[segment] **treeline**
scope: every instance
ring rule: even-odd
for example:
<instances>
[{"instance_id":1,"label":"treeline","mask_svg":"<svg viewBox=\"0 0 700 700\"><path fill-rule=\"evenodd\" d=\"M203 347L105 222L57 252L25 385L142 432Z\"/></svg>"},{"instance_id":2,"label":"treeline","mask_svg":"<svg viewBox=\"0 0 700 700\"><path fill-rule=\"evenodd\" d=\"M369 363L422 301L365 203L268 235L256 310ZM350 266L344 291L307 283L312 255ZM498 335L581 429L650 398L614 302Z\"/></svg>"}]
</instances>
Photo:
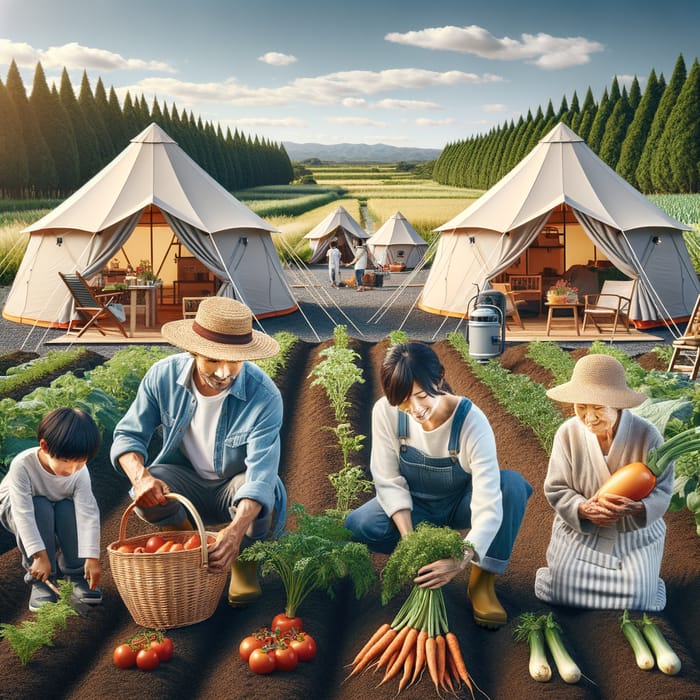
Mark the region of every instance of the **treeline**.
<instances>
[{"instance_id":1,"label":"treeline","mask_svg":"<svg viewBox=\"0 0 700 700\"><path fill-rule=\"evenodd\" d=\"M447 145L434 165L433 178L443 184L483 189L488 189L515 167L556 124L563 122L579 135L599 157L636 188L646 193L700 193L700 66L696 57L688 73L683 57L679 54L669 83L652 68L642 95L637 78L633 79L629 91L614 78L609 90L605 88L602 98L596 104L589 86L581 105L575 91L570 103L563 97L558 111L554 111L551 100L544 112L539 106L534 117L530 111L515 123L511 121L482 135Z\"/></svg>"},{"instance_id":2,"label":"treeline","mask_svg":"<svg viewBox=\"0 0 700 700\"><path fill-rule=\"evenodd\" d=\"M0 78L0 197L20 199L33 198L65 198L99 171L127 146L130 141L152 122L158 123L196 162L229 191L262 185L287 184L293 179L292 165L283 145L248 136L205 122L184 110L180 114L174 104L169 110L166 104L161 107L155 98L150 109L144 97L134 98L127 93L121 106L113 87L107 92L100 77L93 93L85 71L77 97L65 67L58 87L49 87L42 65L37 62L31 93L29 97L14 60L9 67L5 83Z\"/></svg>"}]
</instances>

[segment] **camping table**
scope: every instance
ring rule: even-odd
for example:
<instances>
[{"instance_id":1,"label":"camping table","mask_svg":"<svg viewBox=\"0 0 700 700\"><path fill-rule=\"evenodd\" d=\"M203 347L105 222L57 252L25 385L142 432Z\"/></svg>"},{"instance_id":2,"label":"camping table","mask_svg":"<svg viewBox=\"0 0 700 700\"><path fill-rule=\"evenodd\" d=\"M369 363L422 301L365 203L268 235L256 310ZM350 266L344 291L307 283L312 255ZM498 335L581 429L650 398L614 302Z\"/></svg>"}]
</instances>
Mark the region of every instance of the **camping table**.
<instances>
[{"instance_id":1,"label":"camping table","mask_svg":"<svg viewBox=\"0 0 700 700\"><path fill-rule=\"evenodd\" d=\"M569 322L569 317L564 318L560 317L556 317L552 314L555 309L570 310L572 313L572 318L577 335L580 335L579 320L579 307L584 306L580 302L572 303L559 303L551 304L547 302L545 304L548 308L546 332L547 336L549 336L553 319L558 322L560 321Z\"/></svg>"},{"instance_id":2,"label":"camping table","mask_svg":"<svg viewBox=\"0 0 700 700\"><path fill-rule=\"evenodd\" d=\"M150 285L139 284L129 286L130 296L130 326L129 333L132 338L135 333L138 294L141 290L144 294L145 308L144 324L146 328L157 325L157 317L158 307L157 296L158 285Z\"/></svg>"}]
</instances>

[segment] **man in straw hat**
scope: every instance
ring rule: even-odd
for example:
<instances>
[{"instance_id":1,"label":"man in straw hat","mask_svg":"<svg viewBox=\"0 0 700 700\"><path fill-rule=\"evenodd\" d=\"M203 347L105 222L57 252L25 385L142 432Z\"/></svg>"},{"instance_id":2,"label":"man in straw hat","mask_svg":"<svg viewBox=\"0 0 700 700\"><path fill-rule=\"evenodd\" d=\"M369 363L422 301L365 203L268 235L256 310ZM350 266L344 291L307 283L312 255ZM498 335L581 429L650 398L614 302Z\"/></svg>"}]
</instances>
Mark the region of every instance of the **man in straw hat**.
<instances>
[{"instance_id":1,"label":"man in straw hat","mask_svg":"<svg viewBox=\"0 0 700 700\"><path fill-rule=\"evenodd\" d=\"M275 339L252 329L252 311L242 303L225 297L211 297L202 301L194 318L166 323L160 332L169 343L187 352L175 354L155 363L143 378L133 403L116 427L111 452L112 464L122 469L132 483L131 494L137 506L135 512L145 520L167 530L192 530L185 507L178 501L165 499L169 491L190 499L205 522L227 522L209 553L209 570L219 572L231 566L229 604L242 605L261 596L256 562L238 562L238 554L254 540L281 533L286 520L286 493L278 474L282 417L282 398L275 384L257 365L247 361L273 357L280 349ZM162 446L152 463L146 468L149 444L158 427L162 430Z\"/></svg>"},{"instance_id":2,"label":"man in straw hat","mask_svg":"<svg viewBox=\"0 0 700 700\"><path fill-rule=\"evenodd\" d=\"M639 502L622 496L597 496L598 490L616 470L631 462L644 462L648 451L664 441L654 424L628 410L643 403L647 396L626 386L624 366L615 358L600 354L588 354L577 361L570 381L547 390L547 395L554 400L573 405L574 415L561 425L555 436L543 491L555 514L547 556L547 566L536 572L535 595L545 602L586 608L660 610L666 606L665 584L659 576L666 529L663 517L670 502L674 476L673 463L659 476L653 491Z\"/></svg>"}]
</instances>

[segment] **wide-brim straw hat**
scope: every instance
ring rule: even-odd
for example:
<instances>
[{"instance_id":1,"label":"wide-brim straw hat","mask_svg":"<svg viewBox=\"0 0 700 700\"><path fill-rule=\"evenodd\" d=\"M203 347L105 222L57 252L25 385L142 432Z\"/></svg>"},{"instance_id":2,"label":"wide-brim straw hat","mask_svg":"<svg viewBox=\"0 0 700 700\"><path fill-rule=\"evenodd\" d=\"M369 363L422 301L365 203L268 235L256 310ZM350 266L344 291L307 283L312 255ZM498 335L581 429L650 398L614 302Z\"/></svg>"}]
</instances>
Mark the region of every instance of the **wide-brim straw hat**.
<instances>
[{"instance_id":1,"label":"wide-brim straw hat","mask_svg":"<svg viewBox=\"0 0 700 700\"><path fill-rule=\"evenodd\" d=\"M630 389L627 385L623 365L616 359L610 356L602 354L588 354L579 359L574 367L571 380L565 383L547 390L547 396L557 401L568 403L587 404L605 406L618 409L629 408L639 405L647 399L646 394Z\"/></svg>"},{"instance_id":2,"label":"wide-brim straw hat","mask_svg":"<svg viewBox=\"0 0 700 700\"><path fill-rule=\"evenodd\" d=\"M161 334L168 342L177 347L215 360L228 361L241 361L262 359L275 356L279 351L279 345L275 339L266 334L252 329L252 311L244 304L231 298L214 296L201 300L195 318L168 322L161 327Z\"/></svg>"}]
</instances>

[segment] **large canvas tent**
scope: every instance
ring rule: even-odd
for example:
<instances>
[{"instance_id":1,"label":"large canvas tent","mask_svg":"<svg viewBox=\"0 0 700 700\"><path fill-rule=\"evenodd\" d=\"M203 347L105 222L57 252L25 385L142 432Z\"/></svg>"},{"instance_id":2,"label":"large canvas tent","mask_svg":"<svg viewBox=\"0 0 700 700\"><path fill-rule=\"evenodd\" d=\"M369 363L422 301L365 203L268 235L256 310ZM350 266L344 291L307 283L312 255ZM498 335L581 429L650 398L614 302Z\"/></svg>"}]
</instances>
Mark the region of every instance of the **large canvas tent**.
<instances>
[{"instance_id":1,"label":"large canvas tent","mask_svg":"<svg viewBox=\"0 0 700 700\"><path fill-rule=\"evenodd\" d=\"M258 318L289 313L298 308L286 281L270 235L275 229L247 208L195 163L155 122L147 127L111 162L63 203L25 230L29 235L28 246L3 310L3 316L9 320L45 326L66 327L72 315L72 300L59 277L58 272L79 272L87 279L95 278L115 256L130 250L129 260L148 260L156 271L172 258L173 244L176 255L184 251L212 272L220 284L217 294L236 298L247 304Z\"/></svg>"},{"instance_id":2,"label":"large canvas tent","mask_svg":"<svg viewBox=\"0 0 700 700\"><path fill-rule=\"evenodd\" d=\"M378 265L382 266L392 264L403 264L406 268L411 269L419 265L428 249L428 244L407 220L400 211L397 211L372 235L367 243L367 247Z\"/></svg>"},{"instance_id":3,"label":"large canvas tent","mask_svg":"<svg viewBox=\"0 0 700 700\"><path fill-rule=\"evenodd\" d=\"M700 290L700 286L681 233L689 228L663 212L610 168L567 126L561 123L541 139L538 145L509 173L463 212L437 229L441 232L435 259L418 305L428 312L457 316L467 313L470 300L495 277L527 257L528 249L546 227L555 231L559 241L564 240L565 267L570 266L576 253L575 245L599 252L620 272L638 282L630 318L639 327L652 327L670 319L687 319ZM564 223L564 230L551 225L555 221Z\"/></svg>"},{"instance_id":4,"label":"large canvas tent","mask_svg":"<svg viewBox=\"0 0 700 700\"><path fill-rule=\"evenodd\" d=\"M309 261L310 264L322 263L327 261L326 254L332 240L336 239L341 255L341 263L350 262L354 257L354 249L353 245L356 239L364 240L369 238L368 234L343 206L339 206L303 237L309 241L312 252L312 256Z\"/></svg>"}]
</instances>

